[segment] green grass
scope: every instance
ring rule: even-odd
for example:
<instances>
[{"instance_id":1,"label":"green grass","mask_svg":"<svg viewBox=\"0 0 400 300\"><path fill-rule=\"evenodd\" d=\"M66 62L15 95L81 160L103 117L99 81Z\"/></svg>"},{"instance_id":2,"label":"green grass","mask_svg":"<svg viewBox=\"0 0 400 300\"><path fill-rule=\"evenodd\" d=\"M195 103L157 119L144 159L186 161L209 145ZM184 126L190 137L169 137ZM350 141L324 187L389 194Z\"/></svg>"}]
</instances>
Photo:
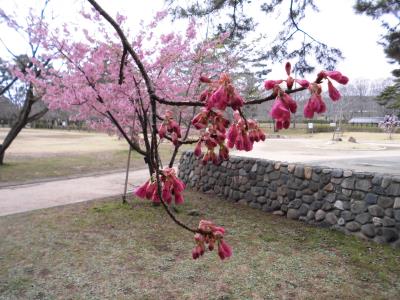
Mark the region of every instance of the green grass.
<instances>
[{"instance_id":1,"label":"green grass","mask_svg":"<svg viewBox=\"0 0 400 300\"><path fill-rule=\"evenodd\" d=\"M179 209L178 218L195 227L201 218L210 219L228 229L227 242L233 246L234 254L230 260L220 262L216 253L208 252L200 260L191 260L191 250L194 244L192 235L178 227L172 222L160 207L154 207L147 201L132 200L130 204L124 205L114 198L43 210L0 218L0 299L265 299L283 298L310 299L396 299L400 292L400 251L389 247L359 240L328 229L313 227L236 204L211 196L188 191L186 195L186 203ZM200 217L189 216L188 212L195 209L201 213Z\"/></svg>"}]
</instances>

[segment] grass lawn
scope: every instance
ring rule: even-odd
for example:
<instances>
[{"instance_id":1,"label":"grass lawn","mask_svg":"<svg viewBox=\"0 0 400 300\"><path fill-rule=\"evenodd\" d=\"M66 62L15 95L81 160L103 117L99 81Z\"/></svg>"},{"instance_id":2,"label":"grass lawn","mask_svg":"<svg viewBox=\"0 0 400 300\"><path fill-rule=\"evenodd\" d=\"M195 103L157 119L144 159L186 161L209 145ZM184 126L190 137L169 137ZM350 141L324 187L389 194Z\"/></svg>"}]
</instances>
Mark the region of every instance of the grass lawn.
<instances>
[{"instance_id":1,"label":"grass lawn","mask_svg":"<svg viewBox=\"0 0 400 300\"><path fill-rule=\"evenodd\" d=\"M24 129L6 153L5 164L0 167L0 185L4 185L41 179L56 178L70 176L79 176L94 173L110 172L125 169L128 156L128 147L125 141L112 136L93 132L64 131L58 130ZM146 167L142 156L132 151L131 164L131 170ZM162 143L160 147L160 154L164 161L168 161L172 153L173 149L172 145L168 143ZM6 129L0 128L0 140L7 133ZM186 149L188 148L185 144L181 149Z\"/></svg>"},{"instance_id":2,"label":"grass lawn","mask_svg":"<svg viewBox=\"0 0 400 300\"><path fill-rule=\"evenodd\" d=\"M175 226L160 207L154 207L147 201L132 200L131 205L122 205L117 199L108 199L15 215L0 218L0 299L275 299L396 299L400 293L400 250L367 242L326 229L313 227L216 198L212 196L188 191L186 195L186 203L179 210L178 217L195 227L200 218L210 219L226 227L228 231L227 240L233 247L234 255L230 260L221 262L215 253L206 253L205 257L195 261L191 260L192 235ZM199 217L187 215L189 211L194 209L203 214Z\"/></svg>"}]
</instances>

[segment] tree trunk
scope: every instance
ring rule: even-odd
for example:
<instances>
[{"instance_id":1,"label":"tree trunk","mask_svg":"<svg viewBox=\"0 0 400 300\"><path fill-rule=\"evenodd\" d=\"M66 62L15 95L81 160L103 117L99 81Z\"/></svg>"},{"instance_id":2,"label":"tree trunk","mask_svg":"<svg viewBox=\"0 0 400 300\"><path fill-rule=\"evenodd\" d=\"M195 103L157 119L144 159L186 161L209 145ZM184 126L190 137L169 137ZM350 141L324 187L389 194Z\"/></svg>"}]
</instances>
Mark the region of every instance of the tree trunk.
<instances>
[{"instance_id":1,"label":"tree trunk","mask_svg":"<svg viewBox=\"0 0 400 300\"><path fill-rule=\"evenodd\" d=\"M40 118L49 110L46 108L39 112L31 116L29 116L33 105L36 101L33 92L33 86L34 85L30 84L26 94L24 104L22 108L19 113L18 117L14 124L11 125L11 128L0 147L0 165L4 165L4 158L5 152L15 139L23 128L25 127L27 123L31 122Z\"/></svg>"}]
</instances>

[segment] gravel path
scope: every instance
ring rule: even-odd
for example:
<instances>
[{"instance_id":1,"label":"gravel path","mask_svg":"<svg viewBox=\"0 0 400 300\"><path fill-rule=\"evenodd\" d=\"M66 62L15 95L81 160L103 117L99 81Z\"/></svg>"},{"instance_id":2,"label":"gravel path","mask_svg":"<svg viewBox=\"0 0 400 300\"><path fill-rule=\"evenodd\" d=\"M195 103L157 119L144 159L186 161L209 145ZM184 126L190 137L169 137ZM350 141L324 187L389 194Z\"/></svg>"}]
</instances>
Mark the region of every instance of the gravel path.
<instances>
[{"instance_id":1,"label":"gravel path","mask_svg":"<svg viewBox=\"0 0 400 300\"><path fill-rule=\"evenodd\" d=\"M0 216L24 212L39 209L63 205L123 194L125 178L125 172L85 177L71 179L20 185L0 189ZM128 192L131 192L133 187L142 183L149 177L147 169L131 172L129 175Z\"/></svg>"}]
</instances>

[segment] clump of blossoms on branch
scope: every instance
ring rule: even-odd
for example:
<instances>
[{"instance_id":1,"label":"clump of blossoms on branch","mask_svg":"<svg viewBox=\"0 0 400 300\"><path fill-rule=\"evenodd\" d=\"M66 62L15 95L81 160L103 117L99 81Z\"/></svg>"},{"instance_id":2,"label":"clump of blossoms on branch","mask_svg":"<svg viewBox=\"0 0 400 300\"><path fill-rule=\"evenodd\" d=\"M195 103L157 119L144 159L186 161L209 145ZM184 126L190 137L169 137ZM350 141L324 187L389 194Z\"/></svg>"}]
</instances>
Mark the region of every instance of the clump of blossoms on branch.
<instances>
[{"instance_id":1,"label":"clump of blossoms on branch","mask_svg":"<svg viewBox=\"0 0 400 300\"><path fill-rule=\"evenodd\" d=\"M332 101L338 101L341 97L339 92L333 85L330 78L344 85L348 83L349 79L338 71L321 71L318 75L316 82L311 84L308 88L311 94L310 98L304 107L304 116L307 118L313 118L315 113L320 114L326 112L326 105L323 100L321 95L322 91L321 84L317 83L325 79L328 81L328 94Z\"/></svg>"},{"instance_id":2,"label":"clump of blossoms on branch","mask_svg":"<svg viewBox=\"0 0 400 300\"><path fill-rule=\"evenodd\" d=\"M167 132L170 133L172 142L175 146L178 142L178 139L182 137L181 134L181 129L178 123L173 119L173 115L171 111L166 111L164 119L160 126L158 130L159 135L161 139L164 138Z\"/></svg>"},{"instance_id":3,"label":"clump of blossoms on branch","mask_svg":"<svg viewBox=\"0 0 400 300\"><path fill-rule=\"evenodd\" d=\"M290 125L291 113L296 113L297 109L297 105L296 103L289 94L293 87L294 83L298 84L303 88L308 88L311 94L311 96L304 108L304 116L307 118L312 118L315 113L324 113L326 110L326 106L321 96L322 90L320 82L325 79L328 81L328 91L330 98L334 101L340 100L341 96L338 90L333 85L330 79L334 80L341 84L346 84L349 80L348 78L337 71L321 71L318 75L317 79L314 83L310 83L306 80L302 79L293 79L291 76L291 66L289 62L285 64L285 69L288 76L286 80L266 80L264 86L266 90L272 90L274 96L276 96L270 114L275 121L275 125L277 130L289 128ZM281 86L285 81L287 90L285 91Z\"/></svg>"},{"instance_id":4,"label":"clump of blossoms on branch","mask_svg":"<svg viewBox=\"0 0 400 300\"><path fill-rule=\"evenodd\" d=\"M215 247L215 244L217 244L218 252L219 257L223 260L232 256L232 248L223 240L225 232L225 229L222 227L214 225L211 221L201 220L197 229L201 232L195 234L194 237L196 244L192 251L192 255L193 259L197 259L204 254L207 248L209 251L213 251Z\"/></svg>"},{"instance_id":5,"label":"clump of blossoms on branch","mask_svg":"<svg viewBox=\"0 0 400 300\"><path fill-rule=\"evenodd\" d=\"M193 153L199 158L202 154L202 145L206 146L207 150L203 158L204 165L211 160L215 165L229 158L229 148L235 147L239 150L243 150L248 151L252 150L253 143L261 140L265 140L265 135L254 120L247 120L240 115L240 110L244 104L243 98L238 94L233 86L229 77L227 74L222 74L218 80L214 81L204 76L200 77L200 81L207 84L208 88L201 94L200 101L205 102L205 108L193 118L192 123L195 128L201 130L205 130L201 134L198 142ZM229 128L226 136L226 130L230 123L222 114L226 111L227 107L231 107L234 112L234 121ZM219 151L217 156L215 149L218 145ZM224 141L228 139L227 145Z\"/></svg>"},{"instance_id":6,"label":"clump of blossoms on branch","mask_svg":"<svg viewBox=\"0 0 400 300\"><path fill-rule=\"evenodd\" d=\"M165 168L161 173L160 177L160 181L162 194L162 198L166 203L171 204L172 202L172 196L174 196L174 201L176 205L183 204L184 200L182 193L185 188L185 184L176 176L176 171L172 168ZM157 188L157 179L155 173L151 178L141 186L134 191L134 194L139 197L149 199L156 203L160 203L160 199Z\"/></svg>"}]
</instances>

